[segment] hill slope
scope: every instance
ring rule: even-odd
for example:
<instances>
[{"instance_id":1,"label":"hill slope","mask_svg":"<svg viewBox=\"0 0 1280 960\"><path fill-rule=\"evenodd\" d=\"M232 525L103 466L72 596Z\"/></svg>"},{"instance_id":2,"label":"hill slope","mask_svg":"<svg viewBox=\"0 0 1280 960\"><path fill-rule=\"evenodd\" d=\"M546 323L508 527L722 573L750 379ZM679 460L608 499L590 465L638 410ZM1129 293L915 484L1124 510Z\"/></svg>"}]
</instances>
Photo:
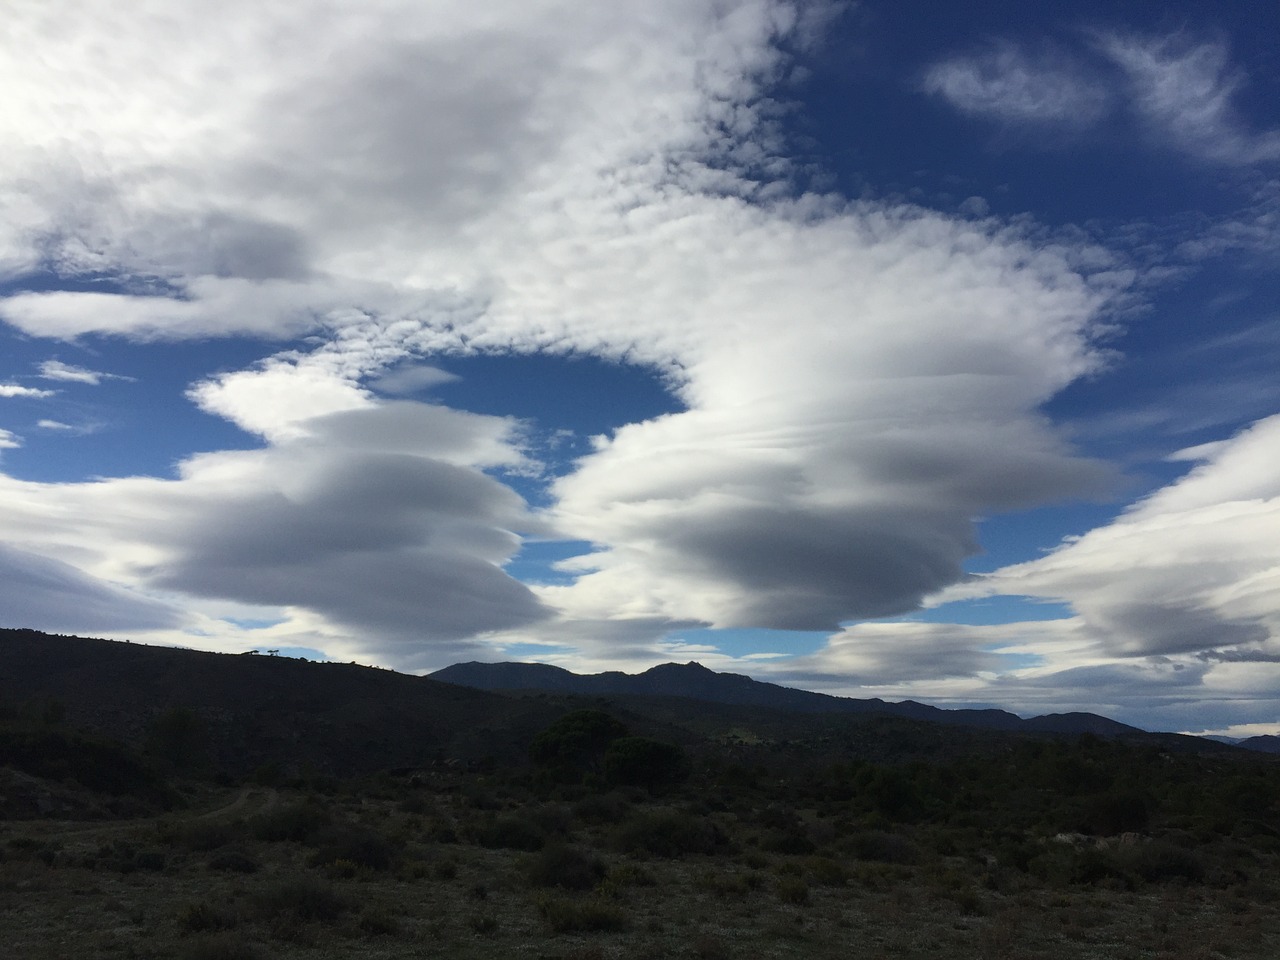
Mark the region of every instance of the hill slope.
<instances>
[{"instance_id":1,"label":"hill slope","mask_svg":"<svg viewBox=\"0 0 1280 960\"><path fill-rule=\"evenodd\" d=\"M636 675L617 672L583 675L545 664L467 662L450 666L429 675L432 679L488 691L542 690L591 696L612 695L640 695L681 697L703 701L808 713L874 714L997 731L1073 734L1084 733L1113 736L1143 733L1139 729L1089 713L1054 714L1025 720L1009 712L996 709L944 709L908 700L896 703L876 698L858 699L832 696L755 680L742 675L715 672L695 662L662 664Z\"/></svg>"}]
</instances>

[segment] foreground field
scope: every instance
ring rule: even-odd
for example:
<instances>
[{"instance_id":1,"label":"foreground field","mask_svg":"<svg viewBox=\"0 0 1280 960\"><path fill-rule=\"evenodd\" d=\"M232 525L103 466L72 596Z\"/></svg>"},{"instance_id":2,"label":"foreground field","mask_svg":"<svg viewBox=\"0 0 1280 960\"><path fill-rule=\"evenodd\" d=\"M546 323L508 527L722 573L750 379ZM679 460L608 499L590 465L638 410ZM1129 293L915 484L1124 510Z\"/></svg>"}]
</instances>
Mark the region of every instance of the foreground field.
<instances>
[{"instance_id":1,"label":"foreground field","mask_svg":"<svg viewBox=\"0 0 1280 960\"><path fill-rule=\"evenodd\" d=\"M14 958L181 958L200 960L453 957L604 958L1077 958L1197 960L1280 957L1280 844L1261 822L1247 839L1187 822L1095 837L962 817L905 822L840 797L781 804L791 785L736 786L693 778L682 787L653 794L637 788L591 789L482 776L430 775L302 786L185 787L185 808L158 816L97 822L32 819L0 823L0 940Z\"/></svg>"}]
</instances>

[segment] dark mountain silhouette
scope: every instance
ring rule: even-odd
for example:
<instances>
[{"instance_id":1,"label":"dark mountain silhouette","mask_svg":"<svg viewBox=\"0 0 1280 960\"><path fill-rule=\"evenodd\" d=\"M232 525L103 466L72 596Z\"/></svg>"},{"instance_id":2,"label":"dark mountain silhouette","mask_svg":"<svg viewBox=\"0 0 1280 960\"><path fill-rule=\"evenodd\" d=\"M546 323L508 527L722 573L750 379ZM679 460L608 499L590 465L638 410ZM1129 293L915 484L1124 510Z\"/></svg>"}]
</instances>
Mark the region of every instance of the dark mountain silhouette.
<instances>
[{"instance_id":1,"label":"dark mountain silhouette","mask_svg":"<svg viewBox=\"0 0 1280 960\"><path fill-rule=\"evenodd\" d=\"M1260 735L1237 741L1237 746L1257 751L1280 754L1280 736L1272 735Z\"/></svg>"},{"instance_id":2,"label":"dark mountain silhouette","mask_svg":"<svg viewBox=\"0 0 1280 960\"><path fill-rule=\"evenodd\" d=\"M635 734L682 745L698 756L786 766L857 758L876 762L1002 753L1020 738L1068 736L1082 732L1123 737L1173 750L1232 753L1232 746L1170 734L1150 734L1088 714L1023 720L999 710L948 711L926 705L833 697L714 672L696 664L663 664L635 677L620 672L581 677L555 667L533 664L461 664L425 678L365 666L279 657L222 654L0 628L0 764L23 768L18 754L38 736L85 752L100 749L73 737L100 737L196 774L238 776L274 768L284 774L354 776L385 770L515 765L526 762L533 737L571 709L594 708L610 711ZM461 681L500 689L473 689Z\"/></svg>"},{"instance_id":3,"label":"dark mountain silhouette","mask_svg":"<svg viewBox=\"0 0 1280 960\"><path fill-rule=\"evenodd\" d=\"M680 697L710 702L809 713L877 714L941 724L1001 731L1115 736L1143 733L1137 728L1089 713L1052 714L1025 720L1009 712L996 709L944 709L912 701L890 702L878 698L860 699L832 696L755 680L743 675L715 672L695 662L683 664L667 663L634 675L618 672L583 675L545 664L467 662L450 666L429 675L433 679L492 692L541 690L590 696L613 695L642 695Z\"/></svg>"},{"instance_id":4,"label":"dark mountain silhouette","mask_svg":"<svg viewBox=\"0 0 1280 960\"><path fill-rule=\"evenodd\" d=\"M194 712L205 729L210 763L240 774L265 764L343 774L401 767L420 767L447 758L523 760L526 740L562 712L555 705L497 695L370 667L260 655L234 655L46 634L30 630L0 630L0 702L12 710L54 702L67 724L105 734L130 744L145 745L159 718L176 709Z\"/></svg>"}]
</instances>

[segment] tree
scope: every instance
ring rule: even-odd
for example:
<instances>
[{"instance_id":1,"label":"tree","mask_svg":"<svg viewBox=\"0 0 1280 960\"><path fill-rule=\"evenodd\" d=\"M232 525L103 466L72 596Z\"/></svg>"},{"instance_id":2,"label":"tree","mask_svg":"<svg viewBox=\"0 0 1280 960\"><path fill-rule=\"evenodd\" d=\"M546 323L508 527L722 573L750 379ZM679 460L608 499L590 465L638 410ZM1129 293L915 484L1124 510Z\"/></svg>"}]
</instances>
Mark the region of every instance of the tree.
<instances>
[{"instance_id":1,"label":"tree","mask_svg":"<svg viewBox=\"0 0 1280 960\"><path fill-rule=\"evenodd\" d=\"M537 735L531 744L530 757L536 765L564 773L571 772L579 774L599 772L605 752L612 742L629 734L627 727L614 717L604 711L587 709L567 713Z\"/></svg>"},{"instance_id":2,"label":"tree","mask_svg":"<svg viewBox=\"0 0 1280 960\"><path fill-rule=\"evenodd\" d=\"M690 772L690 763L683 749L675 745L643 737L622 737L610 743L604 754L603 761L605 779L611 783L652 788L673 785L684 780Z\"/></svg>"}]
</instances>

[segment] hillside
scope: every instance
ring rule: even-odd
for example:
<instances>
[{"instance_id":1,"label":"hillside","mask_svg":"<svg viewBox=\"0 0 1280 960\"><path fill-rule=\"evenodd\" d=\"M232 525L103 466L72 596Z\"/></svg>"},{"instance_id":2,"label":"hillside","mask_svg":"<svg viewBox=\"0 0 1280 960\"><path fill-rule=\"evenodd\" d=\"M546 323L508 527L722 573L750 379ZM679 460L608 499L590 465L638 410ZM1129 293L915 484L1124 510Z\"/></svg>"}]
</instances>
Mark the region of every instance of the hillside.
<instances>
[{"instance_id":1,"label":"hillside","mask_svg":"<svg viewBox=\"0 0 1280 960\"><path fill-rule=\"evenodd\" d=\"M1089 713L1052 714L1026 720L999 709L944 709L912 701L890 702L878 698L860 699L831 696L755 680L742 675L715 672L697 663L666 663L634 675L619 672L579 675L557 667L542 664L469 662L450 666L429 675L432 679L492 692L538 690L593 696L621 694L678 697L709 702L809 713L833 713L887 716L996 731L1071 734L1087 733L1110 736L1141 734L1139 729Z\"/></svg>"}]
</instances>

